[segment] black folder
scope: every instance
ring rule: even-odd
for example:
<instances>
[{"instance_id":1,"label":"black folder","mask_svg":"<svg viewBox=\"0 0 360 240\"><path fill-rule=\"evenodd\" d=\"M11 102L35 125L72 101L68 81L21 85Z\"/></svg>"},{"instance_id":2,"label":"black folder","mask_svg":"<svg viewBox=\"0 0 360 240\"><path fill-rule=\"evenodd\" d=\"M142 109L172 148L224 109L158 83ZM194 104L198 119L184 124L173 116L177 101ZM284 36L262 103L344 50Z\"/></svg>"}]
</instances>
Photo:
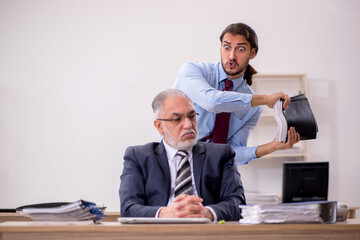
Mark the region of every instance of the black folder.
<instances>
[{"instance_id":1,"label":"black folder","mask_svg":"<svg viewBox=\"0 0 360 240\"><path fill-rule=\"evenodd\" d=\"M295 130L300 134L300 140L316 139L317 134L318 130L318 126L316 120L314 116L307 98L302 94L291 97L291 101L284 113L285 118L288 126L288 131L291 127L295 127Z\"/></svg>"},{"instance_id":2,"label":"black folder","mask_svg":"<svg viewBox=\"0 0 360 240\"><path fill-rule=\"evenodd\" d=\"M300 136L300 140L304 140L315 139L318 131L318 126L315 118L307 98L302 94L301 94L291 97L291 101L286 110L284 111L282 107L283 102L279 100L274 106L274 115L278 125L276 141L281 142L287 142L287 132L291 127L295 127L296 132L298 132Z\"/></svg>"}]
</instances>

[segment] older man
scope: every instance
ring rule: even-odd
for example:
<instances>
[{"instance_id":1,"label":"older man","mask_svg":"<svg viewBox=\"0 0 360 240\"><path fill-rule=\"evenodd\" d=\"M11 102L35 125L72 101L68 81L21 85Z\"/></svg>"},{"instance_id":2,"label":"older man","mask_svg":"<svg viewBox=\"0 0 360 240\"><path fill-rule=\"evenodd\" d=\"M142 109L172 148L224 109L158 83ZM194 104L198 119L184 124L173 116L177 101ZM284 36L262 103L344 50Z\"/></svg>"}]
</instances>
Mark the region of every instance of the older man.
<instances>
[{"instance_id":1,"label":"older man","mask_svg":"<svg viewBox=\"0 0 360 240\"><path fill-rule=\"evenodd\" d=\"M245 204L244 191L239 173L234 162L235 153L230 145L209 143L197 142L196 112L192 102L182 91L170 89L157 94L152 104L155 117L154 125L163 138L162 142L154 142L139 146L128 147L124 156L124 165L120 187L121 213L122 217L167 217L208 218L214 221L221 220L238 221L241 217L240 204Z\"/></svg>"}]
</instances>

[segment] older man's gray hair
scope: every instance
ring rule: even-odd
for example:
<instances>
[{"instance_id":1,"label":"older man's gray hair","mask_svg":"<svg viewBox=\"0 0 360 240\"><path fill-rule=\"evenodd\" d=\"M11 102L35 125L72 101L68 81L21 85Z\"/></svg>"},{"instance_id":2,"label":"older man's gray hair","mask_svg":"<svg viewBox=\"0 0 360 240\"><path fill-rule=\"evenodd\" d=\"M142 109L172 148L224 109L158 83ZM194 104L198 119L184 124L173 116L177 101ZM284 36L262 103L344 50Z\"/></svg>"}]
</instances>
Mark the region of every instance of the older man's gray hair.
<instances>
[{"instance_id":1,"label":"older man's gray hair","mask_svg":"<svg viewBox=\"0 0 360 240\"><path fill-rule=\"evenodd\" d=\"M166 98L171 97L177 97L175 96L183 97L187 98L191 103L193 103L187 95L183 92L179 90L175 89L168 89L159 93L154 99L152 103L152 107L155 118L159 118L161 114L163 109L163 105Z\"/></svg>"}]
</instances>

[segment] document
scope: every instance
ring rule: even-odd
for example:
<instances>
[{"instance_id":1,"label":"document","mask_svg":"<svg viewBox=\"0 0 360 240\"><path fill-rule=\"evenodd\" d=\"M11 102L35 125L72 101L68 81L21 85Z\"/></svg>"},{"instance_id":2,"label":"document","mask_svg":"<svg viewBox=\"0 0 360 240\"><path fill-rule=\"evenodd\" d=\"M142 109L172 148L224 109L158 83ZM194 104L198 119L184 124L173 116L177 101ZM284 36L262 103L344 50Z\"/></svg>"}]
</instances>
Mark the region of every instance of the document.
<instances>
[{"instance_id":1,"label":"document","mask_svg":"<svg viewBox=\"0 0 360 240\"><path fill-rule=\"evenodd\" d=\"M285 143L287 139L287 135L288 127L287 122L284 115L283 110L283 101L279 100L273 105L274 116L277 123L278 124L276 134L276 142L281 142Z\"/></svg>"},{"instance_id":2,"label":"document","mask_svg":"<svg viewBox=\"0 0 360 240\"><path fill-rule=\"evenodd\" d=\"M279 197L274 193L266 193L252 192L246 191L245 194L246 201L248 205L261 204L275 204L279 203Z\"/></svg>"}]
</instances>

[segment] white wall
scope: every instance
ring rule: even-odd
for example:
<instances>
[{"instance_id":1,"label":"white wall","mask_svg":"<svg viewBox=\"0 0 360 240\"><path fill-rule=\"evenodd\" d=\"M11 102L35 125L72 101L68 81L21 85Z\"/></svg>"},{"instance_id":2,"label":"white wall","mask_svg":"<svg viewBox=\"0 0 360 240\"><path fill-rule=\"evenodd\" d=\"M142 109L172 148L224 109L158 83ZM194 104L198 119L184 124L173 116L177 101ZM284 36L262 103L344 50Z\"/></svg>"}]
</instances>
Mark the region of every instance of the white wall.
<instances>
[{"instance_id":1,"label":"white wall","mask_svg":"<svg viewBox=\"0 0 360 240\"><path fill-rule=\"evenodd\" d=\"M127 146L158 140L158 135L152 124L151 100L160 90L171 87L181 64L187 61L219 61L219 34L229 23L243 21L253 27L259 36L260 50L252 65L261 73L307 73L310 91L309 97L319 125L318 139L310 142L312 160L331 161L329 199L348 203L353 206L360 206L359 175L360 163L357 148L359 144L360 129L358 125L360 118L359 98L360 54L360 2L355 0L306 0L298 1L278 0L274 1L262 0L249 1L233 0L129 1L71 0L67 1L53 0L0 0L0 208L15 207L26 204L51 201L74 201L81 198L106 204L110 211L119 211L118 187L122 166L122 156ZM276 191L280 189L276 174L279 168L274 168L272 172L262 174L261 169L282 164L261 159L251 164L259 170L253 174L257 181L270 183L260 190ZM243 179L246 188L248 178Z\"/></svg>"}]
</instances>

